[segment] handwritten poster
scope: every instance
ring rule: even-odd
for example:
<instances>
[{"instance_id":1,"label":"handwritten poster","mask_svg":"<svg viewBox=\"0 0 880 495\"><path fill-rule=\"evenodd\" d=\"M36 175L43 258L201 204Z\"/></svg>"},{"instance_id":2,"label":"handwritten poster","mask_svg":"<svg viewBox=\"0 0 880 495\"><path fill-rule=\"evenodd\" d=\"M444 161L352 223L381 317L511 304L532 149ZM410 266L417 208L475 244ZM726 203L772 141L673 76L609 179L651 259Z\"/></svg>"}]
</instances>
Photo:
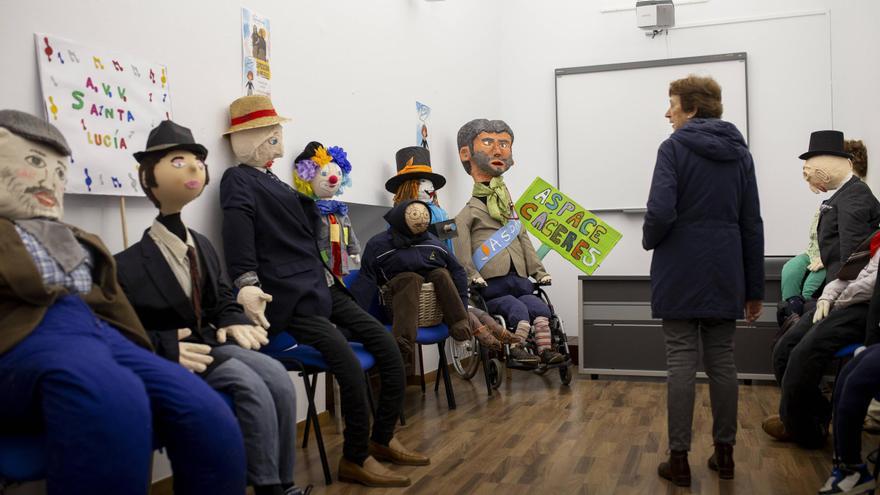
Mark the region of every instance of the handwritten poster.
<instances>
[{"instance_id":1,"label":"handwritten poster","mask_svg":"<svg viewBox=\"0 0 880 495\"><path fill-rule=\"evenodd\" d=\"M150 131L163 120L171 118L171 100L166 67L124 54L112 53L108 50L89 47L64 39L37 33L35 39L42 95L48 120L60 130L67 140L72 152L66 193L126 196L143 196L137 176L137 163L131 154L143 150Z\"/></svg>"},{"instance_id":2,"label":"handwritten poster","mask_svg":"<svg viewBox=\"0 0 880 495\"><path fill-rule=\"evenodd\" d=\"M269 19L243 7L241 11L242 61L242 78L243 94L248 95L256 94L270 96L271 91L270 48L270 24Z\"/></svg>"},{"instance_id":3,"label":"handwritten poster","mask_svg":"<svg viewBox=\"0 0 880 495\"><path fill-rule=\"evenodd\" d=\"M536 178L516 203L515 207L523 225L541 242L561 255L573 265L588 275L592 275L604 259L622 237L621 233L581 206L541 178Z\"/></svg>"}]
</instances>

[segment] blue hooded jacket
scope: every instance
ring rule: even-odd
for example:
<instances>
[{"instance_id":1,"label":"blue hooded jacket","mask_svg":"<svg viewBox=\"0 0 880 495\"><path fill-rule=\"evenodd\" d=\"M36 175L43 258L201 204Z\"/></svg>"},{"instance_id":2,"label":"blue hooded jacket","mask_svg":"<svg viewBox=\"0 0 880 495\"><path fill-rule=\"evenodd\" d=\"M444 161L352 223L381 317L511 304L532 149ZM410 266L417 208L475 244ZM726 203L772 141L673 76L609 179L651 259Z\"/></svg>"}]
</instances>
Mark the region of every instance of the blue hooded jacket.
<instances>
[{"instance_id":1,"label":"blue hooded jacket","mask_svg":"<svg viewBox=\"0 0 880 495\"><path fill-rule=\"evenodd\" d=\"M742 319L745 301L764 299L764 247L763 228L753 161L743 137L733 124L717 119L694 118L677 130L660 146L654 171L643 228L643 248L654 251L651 267L652 313L655 318L671 319L709 318Z\"/></svg>"}]
</instances>

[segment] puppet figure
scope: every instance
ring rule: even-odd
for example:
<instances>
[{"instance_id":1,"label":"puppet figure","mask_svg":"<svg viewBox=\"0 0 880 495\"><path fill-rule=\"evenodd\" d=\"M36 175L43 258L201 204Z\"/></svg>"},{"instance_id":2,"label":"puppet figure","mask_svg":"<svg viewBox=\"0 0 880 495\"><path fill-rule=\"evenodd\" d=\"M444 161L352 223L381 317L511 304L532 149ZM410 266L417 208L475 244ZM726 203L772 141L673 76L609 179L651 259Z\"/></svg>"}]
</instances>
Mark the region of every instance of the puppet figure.
<instances>
[{"instance_id":1,"label":"puppet figure","mask_svg":"<svg viewBox=\"0 0 880 495\"><path fill-rule=\"evenodd\" d=\"M181 210L201 194L209 180L206 148L195 142L189 129L166 119L150 132L145 151L136 153L141 187L160 212L141 240L116 256L119 282L160 354L199 375L213 388L231 396L245 441L249 481L254 487L256 495L302 494L293 484L295 445L295 392L286 370L278 361L256 350L268 343L267 331L246 316L241 306L235 302L230 283L210 240L194 230L186 228L181 219Z\"/></svg>"},{"instance_id":2,"label":"puppet figure","mask_svg":"<svg viewBox=\"0 0 880 495\"><path fill-rule=\"evenodd\" d=\"M243 494L245 489L245 460L241 434L229 406L203 381L180 366L153 354L148 336L117 281L116 265L100 238L60 221L70 150L59 129L36 117L14 110L0 110L0 378L0 416L9 431L21 431L36 425L45 432L48 461L45 485L48 493L80 494L103 493L147 495L154 440L168 449L174 473L175 494Z\"/></svg>"},{"instance_id":3,"label":"puppet figure","mask_svg":"<svg viewBox=\"0 0 880 495\"><path fill-rule=\"evenodd\" d=\"M553 349L549 319L551 315L549 307L538 297L533 294L533 283L529 277L542 284L549 284L551 279L537 255L530 238L517 217L512 199L502 176L514 163L512 155L513 131L505 122L498 120L476 119L464 125L458 132L457 141L460 159L465 170L474 180L473 195L455 219L458 233L455 243L457 256L467 272L470 282L483 287L482 291L490 313L501 314L518 336L527 338L533 323L538 353L545 364L561 363L565 358ZM517 348L516 360L530 356L524 350Z\"/></svg>"},{"instance_id":4,"label":"puppet figure","mask_svg":"<svg viewBox=\"0 0 880 495\"><path fill-rule=\"evenodd\" d=\"M318 242L322 256L334 275L341 278L349 273L349 259L356 264L360 263L360 246L351 225L347 204L331 198L341 195L346 187L351 185L351 165L347 158L347 153L340 147L331 147L327 150L319 142L310 142L296 159L294 165L294 183L297 190L302 194L315 200L315 204L321 214L321 224L318 228Z\"/></svg>"}]
</instances>

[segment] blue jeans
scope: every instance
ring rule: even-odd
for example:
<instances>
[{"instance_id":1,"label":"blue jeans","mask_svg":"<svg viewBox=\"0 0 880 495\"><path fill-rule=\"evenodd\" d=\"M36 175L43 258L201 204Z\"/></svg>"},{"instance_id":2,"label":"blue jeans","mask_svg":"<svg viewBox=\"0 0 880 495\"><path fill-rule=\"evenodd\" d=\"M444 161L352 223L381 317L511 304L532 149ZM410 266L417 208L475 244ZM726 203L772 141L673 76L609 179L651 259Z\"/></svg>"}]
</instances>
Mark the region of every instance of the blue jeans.
<instances>
[{"instance_id":1,"label":"blue jeans","mask_svg":"<svg viewBox=\"0 0 880 495\"><path fill-rule=\"evenodd\" d=\"M151 457L154 446L165 445L174 473L174 489L177 494L218 494L241 495L245 490L245 458L242 437L235 418L220 396L201 379L177 364L165 360L134 344L102 320L77 296L64 296L54 304L34 331L0 358L0 423L21 431L29 428L45 431L47 439L47 492L52 495L108 493L121 494L147 494L151 477Z\"/></svg>"}]
</instances>

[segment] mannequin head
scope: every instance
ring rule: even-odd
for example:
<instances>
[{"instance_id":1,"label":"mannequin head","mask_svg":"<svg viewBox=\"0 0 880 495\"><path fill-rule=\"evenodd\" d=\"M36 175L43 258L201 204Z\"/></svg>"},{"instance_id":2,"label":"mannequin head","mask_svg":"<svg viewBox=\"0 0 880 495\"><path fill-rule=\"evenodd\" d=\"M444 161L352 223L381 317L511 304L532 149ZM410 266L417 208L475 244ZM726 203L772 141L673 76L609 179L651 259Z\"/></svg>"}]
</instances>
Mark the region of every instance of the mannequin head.
<instances>
[{"instance_id":1,"label":"mannequin head","mask_svg":"<svg viewBox=\"0 0 880 495\"><path fill-rule=\"evenodd\" d=\"M803 176L814 193L825 192L839 188L847 178L852 171L852 165L849 159L841 156L829 155L816 155L809 158L804 162L803 169Z\"/></svg>"},{"instance_id":2,"label":"mannequin head","mask_svg":"<svg viewBox=\"0 0 880 495\"><path fill-rule=\"evenodd\" d=\"M438 206L440 205L436 189L432 180L425 178L408 180L400 184L400 185L395 193L393 202L395 206L403 201L416 199L427 203L431 203Z\"/></svg>"},{"instance_id":3,"label":"mannequin head","mask_svg":"<svg viewBox=\"0 0 880 495\"><path fill-rule=\"evenodd\" d=\"M70 152L67 143L57 128L37 117L15 110L2 110L0 114L0 217L12 220L20 220L40 217L58 220L63 216L63 198Z\"/></svg>"},{"instance_id":4,"label":"mannequin head","mask_svg":"<svg viewBox=\"0 0 880 495\"><path fill-rule=\"evenodd\" d=\"M204 156L198 156L189 150L178 149L165 152L158 152L143 157L140 162L139 173L141 185L148 197L164 216L179 213L184 206L199 196L203 191L209 180L207 166L204 162Z\"/></svg>"},{"instance_id":5,"label":"mannequin head","mask_svg":"<svg viewBox=\"0 0 880 495\"><path fill-rule=\"evenodd\" d=\"M331 147L326 150L321 143L312 141L308 144L300 155L296 158L294 166L294 179L295 187L299 192L315 199L330 199L335 196L342 194L345 186L351 185L350 173L351 165L347 159L347 153L340 147Z\"/></svg>"},{"instance_id":6,"label":"mannequin head","mask_svg":"<svg viewBox=\"0 0 880 495\"><path fill-rule=\"evenodd\" d=\"M459 148L459 157L466 172L471 175L475 182L487 182L494 177L499 177L515 164L512 157L513 131L504 121L498 120L475 119L462 126L458 133L457 144Z\"/></svg>"},{"instance_id":7,"label":"mannequin head","mask_svg":"<svg viewBox=\"0 0 880 495\"><path fill-rule=\"evenodd\" d=\"M277 114L269 97L262 95L249 95L234 100L230 106L230 127L224 134L229 135L233 152L239 163L258 168L270 167L274 160L283 156L283 137L281 124L290 120Z\"/></svg>"},{"instance_id":8,"label":"mannequin head","mask_svg":"<svg viewBox=\"0 0 880 495\"><path fill-rule=\"evenodd\" d=\"M430 224L430 212L426 205L420 202L412 202L406 208L404 214L406 224L410 232L415 235L421 234L425 232Z\"/></svg>"}]
</instances>

